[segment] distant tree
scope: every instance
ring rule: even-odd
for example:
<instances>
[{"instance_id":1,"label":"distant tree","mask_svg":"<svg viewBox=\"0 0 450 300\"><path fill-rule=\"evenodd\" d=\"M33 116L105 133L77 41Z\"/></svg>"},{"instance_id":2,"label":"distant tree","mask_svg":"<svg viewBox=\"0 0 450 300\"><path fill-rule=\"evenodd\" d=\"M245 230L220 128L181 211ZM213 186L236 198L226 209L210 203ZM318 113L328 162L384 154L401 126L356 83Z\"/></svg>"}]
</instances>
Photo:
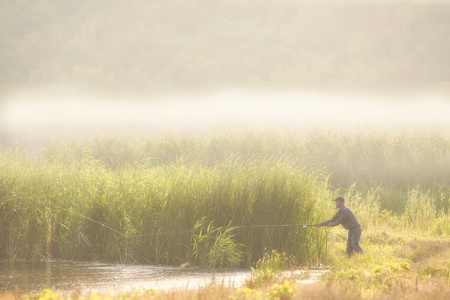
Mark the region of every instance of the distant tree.
<instances>
[{"instance_id":1,"label":"distant tree","mask_svg":"<svg viewBox=\"0 0 450 300\"><path fill-rule=\"evenodd\" d=\"M110 0L50 1L0 0L0 92L24 87L61 85L109 91L146 92L229 87L243 88L259 86L282 87L363 87L375 88L396 86L403 87L443 87L450 81L450 40L450 4L436 1L420 2L339 1L253 0L159 0L155 1L135 0L128 1Z\"/></svg>"}]
</instances>

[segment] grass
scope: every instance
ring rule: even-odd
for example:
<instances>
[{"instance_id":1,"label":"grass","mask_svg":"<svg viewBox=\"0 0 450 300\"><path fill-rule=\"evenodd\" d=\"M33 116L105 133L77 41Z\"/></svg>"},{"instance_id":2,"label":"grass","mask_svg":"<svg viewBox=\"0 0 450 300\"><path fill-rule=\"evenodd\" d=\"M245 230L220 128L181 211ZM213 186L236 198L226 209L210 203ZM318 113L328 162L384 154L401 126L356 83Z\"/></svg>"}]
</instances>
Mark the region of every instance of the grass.
<instances>
[{"instance_id":1,"label":"grass","mask_svg":"<svg viewBox=\"0 0 450 300\"><path fill-rule=\"evenodd\" d=\"M366 299L379 298L394 299L399 296L404 297L409 294L416 295L410 297L418 299L426 299L425 294L437 294L427 289L433 288L445 290L444 295L450 295L449 290L446 288L450 282L450 271L448 261L450 257L449 238L438 237L434 235L420 235L413 231L407 230L400 232L392 233L392 231L372 230L365 234L362 246L365 251L365 255L358 255L349 259L344 259L342 252L336 249L330 271L325 274L323 281L357 290L361 297ZM335 234L337 249L345 247L344 235L340 232Z\"/></svg>"}]
</instances>

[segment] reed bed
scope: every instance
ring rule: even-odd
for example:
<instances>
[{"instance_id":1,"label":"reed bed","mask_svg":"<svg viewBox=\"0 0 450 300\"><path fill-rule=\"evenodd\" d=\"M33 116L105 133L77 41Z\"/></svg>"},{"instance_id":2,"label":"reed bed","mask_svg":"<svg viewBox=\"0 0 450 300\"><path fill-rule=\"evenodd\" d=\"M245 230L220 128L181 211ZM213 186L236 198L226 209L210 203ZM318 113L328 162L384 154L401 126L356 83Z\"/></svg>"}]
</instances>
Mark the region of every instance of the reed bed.
<instances>
[{"instance_id":1,"label":"reed bed","mask_svg":"<svg viewBox=\"0 0 450 300\"><path fill-rule=\"evenodd\" d=\"M63 163L34 158L22 153L2 155L0 189L1 205L0 256L10 260L47 258L85 260L108 260L129 263L145 263L178 265L188 262L195 265L205 265L205 259L194 254L200 230L208 234L206 226L194 227L202 219L215 228L214 235L207 237L215 242L203 245L203 256L217 256L209 266L230 266L249 265L264 255L267 250L273 249L284 253L294 261L302 264L315 263L324 259L326 254L326 234L321 231L305 229L301 227L263 227L267 225L304 224L323 217L329 195L326 178L320 173L292 167L289 160L266 160L259 163L245 163L229 160L211 167L193 163L188 166L178 163L165 166L147 167L140 165L128 165L113 170L97 160L85 158L78 162ZM228 256L238 253L241 259L230 260ZM220 236L229 243L218 244L216 239ZM262 225L256 228L237 227L247 225Z\"/></svg>"},{"instance_id":2,"label":"reed bed","mask_svg":"<svg viewBox=\"0 0 450 300\"><path fill-rule=\"evenodd\" d=\"M411 229L449 237L450 175L450 135L440 131L428 132L367 130L358 132L320 131L305 134L270 131L259 133L229 133L210 136L170 135L157 139L106 137L89 140L53 141L38 153L31 154L19 149L5 150L0 154L0 259L23 259L58 258L81 260L101 260L179 265L185 263L202 266L250 266L274 249L298 265L327 263L328 231L322 229L294 227L262 227L268 225L303 224L323 220L333 214L333 208L329 200L338 194L346 197L364 227L388 225L398 230Z\"/></svg>"},{"instance_id":3,"label":"reed bed","mask_svg":"<svg viewBox=\"0 0 450 300\"><path fill-rule=\"evenodd\" d=\"M67 142L55 141L49 144L43 151L43 155L47 160L60 162L79 161L87 156L99 161L107 167L113 169L120 168L125 165L143 164L149 166L163 166L181 162L187 164L200 162L209 166L219 164L233 156L239 161L257 161L262 159L288 157L296 158L297 163L303 166L308 165L316 169L323 169L329 176L329 182L334 188L348 187L355 183L372 187L414 187L418 185L425 189L435 187L450 182L450 134L443 130L420 131L414 130L392 131L377 129L365 129L358 131L318 130L304 134L294 131L285 133L272 130L244 133L232 132L201 136L168 134L160 138L104 137L88 141L84 140L75 140Z\"/></svg>"}]
</instances>

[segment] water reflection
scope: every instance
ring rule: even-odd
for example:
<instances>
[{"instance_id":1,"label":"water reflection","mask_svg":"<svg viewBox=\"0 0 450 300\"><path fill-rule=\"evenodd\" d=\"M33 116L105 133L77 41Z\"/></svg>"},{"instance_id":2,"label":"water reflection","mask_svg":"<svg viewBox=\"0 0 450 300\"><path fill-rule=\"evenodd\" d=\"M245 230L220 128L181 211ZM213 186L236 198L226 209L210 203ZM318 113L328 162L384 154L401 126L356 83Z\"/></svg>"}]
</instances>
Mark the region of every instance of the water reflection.
<instances>
[{"instance_id":1,"label":"water reflection","mask_svg":"<svg viewBox=\"0 0 450 300\"><path fill-rule=\"evenodd\" d=\"M57 262L0 262L0 291L19 289L23 293L38 293L45 288L50 288L61 293L75 293L84 294L92 292L114 294L141 288L172 289L178 288L183 289L190 289L213 284L223 284L236 287L244 284L246 279L250 278L251 273L250 269L215 270L194 268L159 267L144 265L125 265L94 263L86 263L61 261ZM302 282L307 283L316 280L322 275L323 271L309 272L310 277Z\"/></svg>"},{"instance_id":2,"label":"water reflection","mask_svg":"<svg viewBox=\"0 0 450 300\"><path fill-rule=\"evenodd\" d=\"M139 265L126 265L68 262L40 262L36 263L26 262L0 262L0 291L17 289L25 293L36 293L45 288L51 288L56 291L67 292L87 292L110 293L129 291L134 288L151 287L160 289L181 288L192 288L213 283L242 284L250 274L250 269L236 269L225 271L215 271L205 269L160 267Z\"/></svg>"}]
</instances>

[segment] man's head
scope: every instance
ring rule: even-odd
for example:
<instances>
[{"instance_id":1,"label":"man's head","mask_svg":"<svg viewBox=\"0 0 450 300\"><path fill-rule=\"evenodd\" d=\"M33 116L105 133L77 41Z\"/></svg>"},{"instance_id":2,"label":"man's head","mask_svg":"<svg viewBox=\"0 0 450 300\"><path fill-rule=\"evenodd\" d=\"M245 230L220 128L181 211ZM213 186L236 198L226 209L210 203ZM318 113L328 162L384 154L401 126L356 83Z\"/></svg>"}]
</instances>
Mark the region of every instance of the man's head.
<instances>
[{"instance_id":1,"label":"man's head","mask_svg":"<svg viewBox=\"0 0 450 300\"><path fill-rule=\"evenodd\" d=\"M345 204L345 199L342 197L338 197L332 200L335 202L336 208L340 208L344 206Z\"/></svg>"}]
</instances>

